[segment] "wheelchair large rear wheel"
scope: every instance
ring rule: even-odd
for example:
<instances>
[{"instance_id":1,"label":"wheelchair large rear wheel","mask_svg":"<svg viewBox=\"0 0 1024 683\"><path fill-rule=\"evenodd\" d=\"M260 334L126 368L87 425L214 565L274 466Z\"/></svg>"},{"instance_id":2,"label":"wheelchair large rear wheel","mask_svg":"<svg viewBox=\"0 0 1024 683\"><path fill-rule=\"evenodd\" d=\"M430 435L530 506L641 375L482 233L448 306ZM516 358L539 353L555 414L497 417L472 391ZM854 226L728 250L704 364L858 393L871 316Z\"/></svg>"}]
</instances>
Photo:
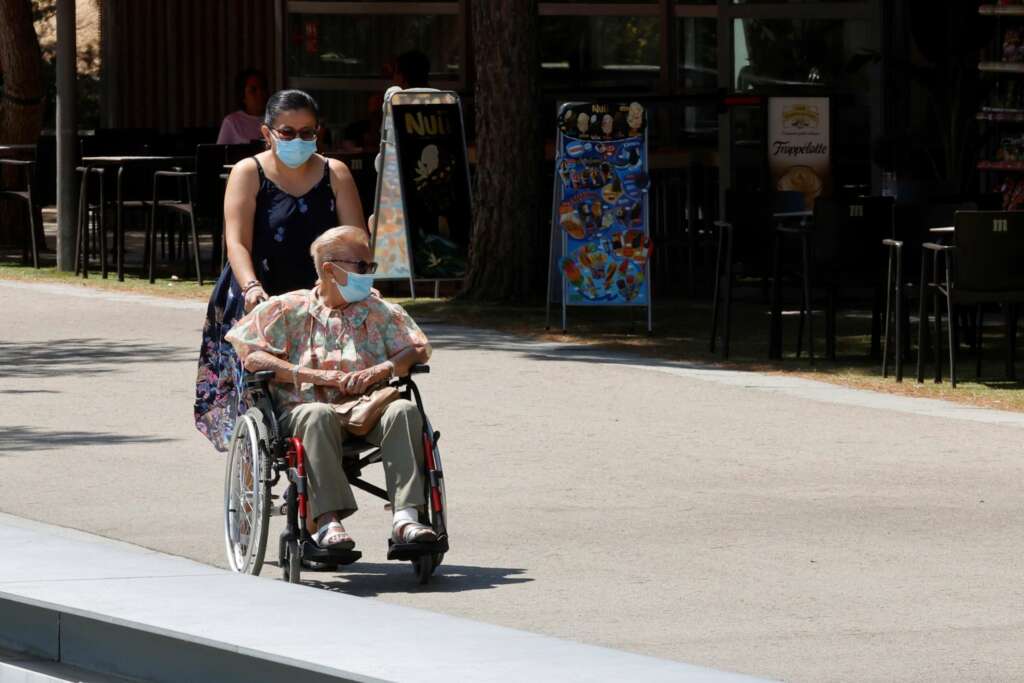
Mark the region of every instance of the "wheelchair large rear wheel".
<instances>
[{"instance_id":1,"label":"wheelchair large rear wheel","mask_svg":"<svg viewBox=\"0 0 1024 683\"><path fill-rule=\"evenodd\" d=\"M258 575L262 567L266 548L271 503L270 488L270 445L262 412L254 407L238 418L230 447L225 479L225 541L229 566L234 572Z\"/></svg>"}]
</instances>

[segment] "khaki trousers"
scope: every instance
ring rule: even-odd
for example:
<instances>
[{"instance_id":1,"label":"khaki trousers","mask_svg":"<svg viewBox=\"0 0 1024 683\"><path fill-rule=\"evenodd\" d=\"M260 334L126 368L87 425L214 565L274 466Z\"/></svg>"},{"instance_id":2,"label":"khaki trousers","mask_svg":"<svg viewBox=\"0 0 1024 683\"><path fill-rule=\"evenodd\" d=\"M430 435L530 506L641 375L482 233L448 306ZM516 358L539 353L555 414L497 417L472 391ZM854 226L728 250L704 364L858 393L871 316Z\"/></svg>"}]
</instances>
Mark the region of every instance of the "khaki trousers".
<instances>
[{"instance_id":1,"label":"khaki trousers","mask_svg":"<svg viewBox=\"0 0 1024 683\"><path fill-rule=\"evenodd\" d=\"M342 445L348 436L330 404L313 402L294 407L279 419L285 434L299 438L304 445L309 515L314 519L327 512L337 511L342 519L356 511L357 505L342 466ZM425 505L423 462L422 418L414 402L400 398L388 406L377 426L363 438L368 442L380 447L388 494L394 510Z\"/></svg>"}]
</instances>

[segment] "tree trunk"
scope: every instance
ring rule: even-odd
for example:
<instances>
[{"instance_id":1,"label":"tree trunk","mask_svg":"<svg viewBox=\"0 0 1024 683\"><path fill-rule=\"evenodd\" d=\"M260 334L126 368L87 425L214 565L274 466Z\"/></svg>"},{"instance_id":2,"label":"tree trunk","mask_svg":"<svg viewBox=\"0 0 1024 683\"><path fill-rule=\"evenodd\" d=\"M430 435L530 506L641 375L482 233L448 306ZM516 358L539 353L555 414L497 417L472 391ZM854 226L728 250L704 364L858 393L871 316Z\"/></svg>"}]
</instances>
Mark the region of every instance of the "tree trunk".
<instances>
[{"instance_id":1,"label":"tree trunk","mask_svg":"<svg viewBox=\"0 0 1024 683\"><path fill-rule=\"evenodd\" d=\"M536 222L540 216L541 186L540 167L542 147L537 107L539 57L536 24L537 0L475 0L471 5L472 32L475 37L475 95L477 164L475 177L474 228L469 251L469 265L464 294L473 299L511 301L526 299L531 288L535 254L542 253L546 259L547 249L535 249Z\"/></svg>"},{"instance_id":2,"label":"tree trunk","mask_svg":"<svg viewBox=\"0 0 1024 683\"><path fill-rule=\"evenodd\" d=\"M0 74L4 78L0 91L0 144L34 144L37 140L42 126L43 100L41 52L34 26L31 0L0 0ZM0 239L6 242L27 239L23 226L27 218L21 206L14 210L12 203L7 202L0 210ZM7 183L20 182L21 171L9 171L1 181Z\"/></svg>"}]
</instances>

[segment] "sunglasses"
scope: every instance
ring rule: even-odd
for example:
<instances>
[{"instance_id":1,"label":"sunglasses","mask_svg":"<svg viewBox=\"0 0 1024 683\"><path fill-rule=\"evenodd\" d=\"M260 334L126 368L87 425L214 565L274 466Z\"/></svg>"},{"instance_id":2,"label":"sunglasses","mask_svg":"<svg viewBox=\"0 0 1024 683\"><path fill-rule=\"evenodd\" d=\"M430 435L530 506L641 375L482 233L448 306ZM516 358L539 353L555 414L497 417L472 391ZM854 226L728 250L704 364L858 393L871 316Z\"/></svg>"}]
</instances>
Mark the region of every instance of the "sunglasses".
<instances>
[{"instance_id":1,"label":"sunglasses","mask_svg":"<svg viewBox=\"0 0 1024 683\"><path fill-rule=\"evenodd\" d=\"M307 128L297 131L289 127L281 128L270 128L278 138L284 141L289 141L293 140L297 137L304 141L315 141L317 138L316 129L311 128Z\"/></svg>"},{"instance_id":2,"label":"sunglasses","mask_svg":"<svg viewBox=\"0 0 1024 683\"><path fill-rule=\"evenodd\" d=\"M352 265L356 267L354 272L363 275L375 273L378 267L378 262L368 262L361 260L332 259L324 262L328 263L340 263Z\"/></svg>"}]
</instances>

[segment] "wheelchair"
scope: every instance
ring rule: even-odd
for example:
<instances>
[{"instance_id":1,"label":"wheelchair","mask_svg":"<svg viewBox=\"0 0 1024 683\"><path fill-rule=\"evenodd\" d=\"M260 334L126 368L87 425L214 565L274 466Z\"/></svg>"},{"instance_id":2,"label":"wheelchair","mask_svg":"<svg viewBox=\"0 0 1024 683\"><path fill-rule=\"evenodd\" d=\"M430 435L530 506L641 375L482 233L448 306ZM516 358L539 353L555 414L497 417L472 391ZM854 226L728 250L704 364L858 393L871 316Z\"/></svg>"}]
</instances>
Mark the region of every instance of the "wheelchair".
<instances>
[{"instance_id":1,"label":"wheelchair","mask_svg":"<svg viewBox=\"0 0 1024 683\"><path fill-rule=\"evenodd\" d=\"M279 537L279 559L284 580L299 584L302 570L332 571L361 559L360 551L321 548L312 539L306 528L307 504L304 448L299 439L281 434L269 387L275 372L263 371L245 375L243 381L243 404L248 408L238 418L232 438L226 468L224 495L225 506L224 525L226 550L229 565L234 572L258 575L263 565L271 514L286 517L285 527ZM437 535L436 542L396 544L389 536L387 559L411 562L420 584L426 584L449 548L445 515L446 503L442 466L438 444L441 434L433 429L424 411L421 395L411 375L429 372L429 365L415 365L407 377L391 379L390 384L398 389L402 397L414 401L422 417L427 508L420 515L420 522L431 527ZM364 440L351 437L344 442L342 466L351 485L387 501L386 491L362 479L362 469L381 461L380 449ZM287 482L283 503L271 491L283 476Z\"/></svg>"}]
</instances>

